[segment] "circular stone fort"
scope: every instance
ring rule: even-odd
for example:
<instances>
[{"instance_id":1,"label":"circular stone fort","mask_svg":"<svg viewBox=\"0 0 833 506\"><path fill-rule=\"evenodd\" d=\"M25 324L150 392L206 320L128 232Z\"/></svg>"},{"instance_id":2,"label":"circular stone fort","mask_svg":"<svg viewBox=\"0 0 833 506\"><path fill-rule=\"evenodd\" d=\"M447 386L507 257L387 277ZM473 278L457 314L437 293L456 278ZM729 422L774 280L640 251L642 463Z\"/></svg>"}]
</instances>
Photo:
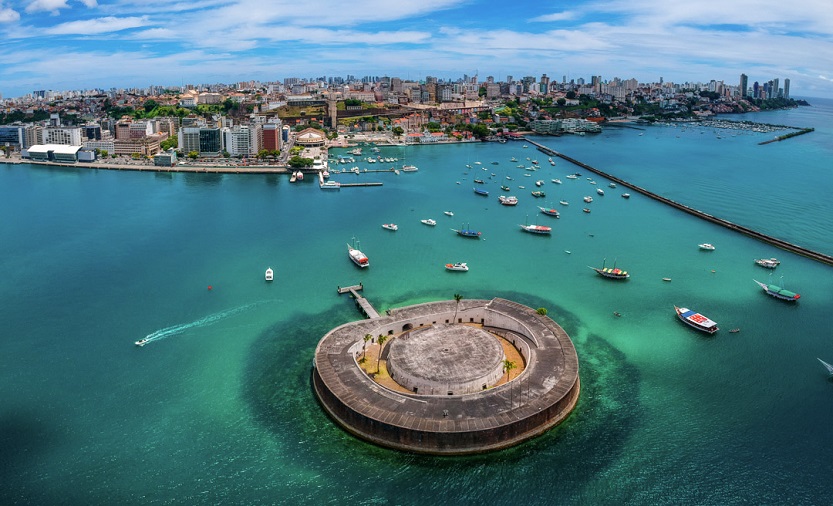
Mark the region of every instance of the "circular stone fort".
<instances>
[{"instance_id":1,"label":"circular stone fort","mask_svg":"<svg viewBox=\"0 0 833 506\"><path fill-rule=\"evenodd\" d=\"M315 394L328 415L350 433L379 445L416 453L455 455L478 453L509 447L536 436L557 425L569 415L578 400L580 388L577 353L569 337L554 321L530 308L504 299L441 301L389 310L386 316L349 323L331 330L319 343L315 352L312 380ZM375 343L380 335L387 337L378 360L385 364L390 381L377 381L359 364L368 346L378 346L363 339L369 334ZM518 362L507 359L507 350Z\"/></svg>"}]
</instances>

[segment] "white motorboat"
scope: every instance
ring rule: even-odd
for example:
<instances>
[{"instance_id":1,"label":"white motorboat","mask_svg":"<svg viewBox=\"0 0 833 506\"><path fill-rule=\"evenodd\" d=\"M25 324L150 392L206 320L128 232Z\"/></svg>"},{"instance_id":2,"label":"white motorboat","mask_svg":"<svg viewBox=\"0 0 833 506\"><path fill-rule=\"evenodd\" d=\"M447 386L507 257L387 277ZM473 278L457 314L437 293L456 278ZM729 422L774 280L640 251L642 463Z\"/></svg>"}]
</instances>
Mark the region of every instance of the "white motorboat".
<instances>
[{"instance_id":1,"label":"white motorboat","mask_svg":"<svg viewBox=\"0 0 833 506\"><path fill-rule=\"evenodd\" d=\"M446 263L445 266L446 270L453 271L462 271L464 272L469 270L469 269L466 263Z\"/></svg>"},{"instance_id":2,"label":"white motorboat","mask_svg":"<svg viewBox=\"0 0 833 506\"><path fill-rule=\"evenodd\" d=\"M453 217L454 215L454 213L450 211L444 211L444 214L448 216Z\"/></svg>"},{"instance_id":3,"label":"white motorboat","mask_svg":"<svg viewBox=\"0 0 833 506\"><path fill-rule=\"evenodd\" d=\"M387 230L393 231L397 231L398 230L398 226L396 224L392 223L382 224L382 228L384 228Z\"/></svg>"},{"instance_id":4,"label":"white motorboat","mask_svg":"<svg viewBox=\"0 0 833 506\"><path fill-rule=\"evenodd\" d=\"M424 219L420 220L423 224L431 226L435 226L436 225L436 221L432 219Z\"/></svg>"},{"instance_id":5,"label":"white motorboat","mask_svg":"<svg viewBox=\"0 0 833 506\"><path fill-rule=\"evenodd\" d=\"M698 245L698 247L702 250L710 251L714 251L716 249L715 248L712 244L708 243L703 243Z\"/></svg>"},{"instance_id":6,"label":"white motorboat","mask_svg":"<svg viewBox=\"0 0 833 506\"><path fill-rule=\"evenodd\" d=\"M604 190L600 189L602 188L597 188L598 189L596 191L599 195L604 196Z\"/></svg>"},{"instance_id":7,"label":"white motorboat","mask_svg":"<svg viewBox=\"0 0 833 506\"><path fill-rule=\"evenodd\" d=\"M144 338L140 340L135 342L134 344L137 346L142 347L149 342L149 340L148 338Z\"/></svg>"},{"instance_id":8,"label":"white motorboat","mask_svg":"<svg viewBox=\"0 0 833 506\"><path fill-rule=\"evenodd\" d=\"M265 281L272 281L274 276L273 270L270 266L265 272Z\"/></svg>"}]
</instances>

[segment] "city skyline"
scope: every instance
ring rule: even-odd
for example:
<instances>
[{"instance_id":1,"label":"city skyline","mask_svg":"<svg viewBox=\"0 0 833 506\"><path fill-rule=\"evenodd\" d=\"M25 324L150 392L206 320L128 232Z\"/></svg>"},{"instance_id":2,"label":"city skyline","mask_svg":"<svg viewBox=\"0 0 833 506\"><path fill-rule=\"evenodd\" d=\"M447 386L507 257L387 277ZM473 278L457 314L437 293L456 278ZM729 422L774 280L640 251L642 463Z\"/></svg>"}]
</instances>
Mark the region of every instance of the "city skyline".
<instances>
[{"instance_id":1,"label":"city skyline","mask_svg":"<svg viewBox=\"0 0 833 506\"><path fill-rule=\"evenodd\" d=\"M418 4L360 0L350 3L318 2L313 10L303 3L206 0L189 4L128 0L105 3L94 0L0 0L0 34L8 43L0 47L0 97L18 97L39 89L59 90L246 81L273 81L288 77L389 75L418 81L428 75L444 78L477 75L481 78L548 74L552 80L590 79L593 75L652 82L662 79L674 82L720 80L737 87L741 73L748 75L750 84L778 77L790 79L792 96L833 98L833 14L821 1L809 2L800 9L786 9L778 2L699 3L696 9L684 2L629 1L520 4L507 11L505 4L491 1L427 0Z\"/></svg>"}]
</instances>

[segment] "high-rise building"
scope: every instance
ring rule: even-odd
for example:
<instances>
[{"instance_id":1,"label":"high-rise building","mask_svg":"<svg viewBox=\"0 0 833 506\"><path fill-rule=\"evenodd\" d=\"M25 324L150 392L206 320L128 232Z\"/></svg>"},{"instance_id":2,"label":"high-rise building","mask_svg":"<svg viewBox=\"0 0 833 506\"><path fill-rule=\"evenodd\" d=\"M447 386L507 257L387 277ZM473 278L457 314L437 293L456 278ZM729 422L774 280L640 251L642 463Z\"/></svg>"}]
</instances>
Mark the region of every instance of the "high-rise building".
<instances>
[{"instance_id":1,"label":"high-rise building","mask_svg":"<svg viewBox=\"0 0 833 506\"><path fill-rule=\"evenodd\" d=\"M790 96L790 79L785 77L784 82L784 98L789 100Z\"/></svg>"},{"instance_id":2,"label":"high-rise building","mask_svg":"<svg viewBox=\"0 0 833 506\"><path fill-rule=\"evenodd\" d=\"M262 132L262 149L273 151L280 150L281 146L281 133L282 127L280 123L267 123L263 125Z\"/></svg>"},{"instance_id":3,"label":"high-rise building","mask_svg":"<svg viewBox=\"0 0 833 506\"><path fill-rule=\"evenodd\" d=\"M740 95L743 99L747 96L748 82L748 77L747 75L742 73L740 76L739 89L740 87Z\"/></svg>"}]
</instances>

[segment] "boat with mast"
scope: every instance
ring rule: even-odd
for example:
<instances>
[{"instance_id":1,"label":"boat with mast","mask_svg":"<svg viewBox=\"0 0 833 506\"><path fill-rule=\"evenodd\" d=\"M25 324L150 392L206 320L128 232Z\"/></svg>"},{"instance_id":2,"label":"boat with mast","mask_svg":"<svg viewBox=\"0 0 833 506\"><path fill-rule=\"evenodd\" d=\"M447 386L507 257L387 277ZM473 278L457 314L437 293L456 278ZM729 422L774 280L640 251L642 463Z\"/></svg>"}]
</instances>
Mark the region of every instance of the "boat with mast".
<instances>
[{"instance_id":1,"label":"boat with mast","mask_svg":"<svg viewBox=\"0 0 833 506\"><path fill-rule=\"evenodd\" d=\"M560 212L556 209L551 207L549 208L537 206L540 211L544 214L550 216L554 216L552 217L559 218L560 216Z\"/></svg>"},{"instance_id":2,"label":"boat with mast","mask_svg":"<svg viewBox=\"0 0 833 506\"><path fill-rule=\"evenodd\" d=\"M552 227L539 225L535 224L536 225L522 224L524 225L519 225L522 230L529 233L541 235L546 235L551 234Z\"/></svg>"},{"instance_id":3,"label":"boat with mast","mask_svg":"<svg viewBox=\"0 0 833 506\"><path fill-rule=\"evenodd\" d=\"M772 284L763 283L753 279L753 281L763 289L765 293L778 299L793 302L797 301L800 297L800 294L787 290L783 287Z\"/></svg>"},{"instance_id":4,"label":"boat with mast","mask_svg":"<svg viewBox=\"0 0 833 506\"><path fill-rule=\"evenodd\" d=\"M353 244L347 244L348 252L349 257L354 264L361 268L365 268L369 266L369 260L365 254L359 250L359 243L353 237Z\"/></svg>"},{"instance_id":5,"label":"boat with mast","mask_svg":"<svg viewBox=\"0 0 833 506\"><path fill-rule=\"evenodd\" d=\"M590 268L595 271L600 275L607 278L612 279L624 280L629 278L629 273L616 267L616 263L614 260L614 266L611 268L606 268L606 258L603 262L603 267L599 268L588 266Z\"/></svg>"},{"instance_id":6,"label":"boat with mast","mask_svg":"<svg viewBox=\"0 0 833 506\"><path fill-rule=\"evenodd\" d=\"M470 238L480 238L481 232L474 230L470 229L468 224L464 228L461 224L461 229L450 229L459 235L463 237Z\"/></svg>"}]
</instances>

